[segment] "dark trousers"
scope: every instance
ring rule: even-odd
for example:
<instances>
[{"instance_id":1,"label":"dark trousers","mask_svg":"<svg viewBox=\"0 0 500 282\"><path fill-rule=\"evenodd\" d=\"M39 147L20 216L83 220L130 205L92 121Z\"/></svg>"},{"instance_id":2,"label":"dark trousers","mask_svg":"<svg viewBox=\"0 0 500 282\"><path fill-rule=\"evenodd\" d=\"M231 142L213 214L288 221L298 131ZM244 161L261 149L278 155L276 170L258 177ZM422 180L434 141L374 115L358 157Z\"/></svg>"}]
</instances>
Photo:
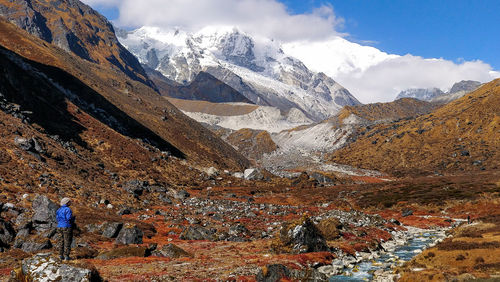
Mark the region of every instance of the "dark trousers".
<instances>
[{"instance_id":1,"label":"dark trousers","mask_svg":"<svg viewBox=\"0 0 500 282\"><path fill-rule=\"evenodd\" d=\"M67 256L69 257L71 249L72 238L73 236L73 232L72 228L58 228L58 232L60 236L59 243L59 252L60 256Z\"/></svg>"}]
</instances>

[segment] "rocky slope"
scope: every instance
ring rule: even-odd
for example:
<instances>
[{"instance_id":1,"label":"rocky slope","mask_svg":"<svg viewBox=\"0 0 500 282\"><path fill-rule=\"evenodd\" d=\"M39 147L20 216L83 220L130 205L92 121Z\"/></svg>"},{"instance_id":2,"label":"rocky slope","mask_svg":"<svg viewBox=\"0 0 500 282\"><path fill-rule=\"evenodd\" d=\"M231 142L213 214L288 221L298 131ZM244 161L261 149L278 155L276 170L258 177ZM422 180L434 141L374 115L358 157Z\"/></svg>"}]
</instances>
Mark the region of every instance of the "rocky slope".
<instances>
[{"instance_id":1,"label":"rocky slope","mask_svg":"<svg viewBox=\"0 0 500 282\"><path fill-rule=\"evenodd\" d=\"M421 116L413 120L404 120L384 125L380 125L370 129L354 143L332 154L331 161L372 169L377 169L394 174L405 174L466 171L491 170L497 169L500 164L500 133L499 128L500 114L498 106L500 102L500 80L495 80L483 86L477 90L436 110L429 114Z\"/></svg>"},{"instance_id":2,"label":"rocky slope","mask_svg":"<svg viewBox=\"0 0 500 282\"><path fill-rule=\"evenodd\" d=\"M154 88L154 84L149 80L144 70L136 58L121 45L115 35L113 27L107 19L88 6L77 0L51 0L47 1L31 0L12 1L2 0L0 4L0 15L16 25L43 40L53 44L86 60L110 67L115 67L131 78Z\"/></svg>"},{"instance_id":3,"label":"rocky slope","mask_svg":"<svg viewBox=\"0 0 500 282\"><path fill-rule=\"evenodd\" d=\"M426 101L428 101L436 97L443 95L444 93L443 91L437 88L427 88L429 89L421 88L414 88L410 89L404 90L397 95L396 100L403 98L414 98Z\"/></svg>"},{"instance_id":4,"label":"rocky slope","mask_svg":"<svg viewBox=\"0 0 500 282\"><path fill-rule=\"evenodd\" d=\"M275 107L283 111L288 111L294 108L302 112L309 118L318 121L326 118L334 114L344 105L354 105L359 103L348 91L326 75L312 72L301 62L285 54L277 43L267 39L254 38L233 28L224 28L220 29L206 28L194 34L187 33L180 30L162 30L151 27L144 27L129 33L120 32L119 40L134 54L139 58L140 62L160 72L167 78L182 84L189 84L201 71L205 71L230 86L255 104Z\"/></svg>"},{"instance_id":5,"label":"rocky slope","mask_svg":"<svg viewBox=\"0 0 500 282\"><path fill-rule=\"evenodd\" d=\"M184 156L200 165L213 166L216 161L220 167L226 166L240 169L249 163L232 148L220 140L210 132L194 121L188 118L149 87L128 78L122 72L103 66L84 61L54 46L48 45L5 22L1 22L0 30L3 35L0 40L1 45L33 61L57 68L63 71L50 73L48 77L70 91L69 98L81 99L78 84L71 84L66 76L73 76L83 84L88 86L87 90L95 95L99 100L93 101L85 101L88 107L93 108L97 111L103 111L113 116L115 112L107 108L101 109L102 105L98 101L103 101L113 106L117 113L137 121L136 124L146 127L163 142L167 142ZM114 123L112 118L108 123Z\"/></svg>"}]
</instances>

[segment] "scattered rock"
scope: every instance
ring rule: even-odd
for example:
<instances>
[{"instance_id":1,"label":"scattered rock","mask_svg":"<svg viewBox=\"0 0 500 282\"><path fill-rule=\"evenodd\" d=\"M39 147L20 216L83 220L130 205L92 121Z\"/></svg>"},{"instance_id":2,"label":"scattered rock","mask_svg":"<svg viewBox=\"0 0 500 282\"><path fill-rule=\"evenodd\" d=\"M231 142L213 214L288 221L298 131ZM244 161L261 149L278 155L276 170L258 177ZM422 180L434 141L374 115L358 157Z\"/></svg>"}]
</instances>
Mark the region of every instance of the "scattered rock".
<instances>
[{"instance_id":1,"label":"scattered rock","mask_svg":"<svg viewBox=\"0 0 500 282\"><path fill-rule=\"evenodd\" d=\"M63 281L79 282L88 281L102 281L97 271L94 267L86 265L71 265L62 263L54 258L50 257L50 253L41 254L37 254L29 258L23 260L21 269L15 270L15 279L18 281Z\"/></svg>"},{"instance_id":2,"label":"scattered rock","mask_svg":"<svg viewBox=\"0 0 500 282\"><path fill-rule=\"evenodd\" d=\"M128 192L132 194L137 197L142 195L145 189L146 190L148 188L149 184L147 181L133 180L126 182L122 187Z\"/></svg>"},{"instance_id":3,"label":"scattered rock","mask_svg":"<svg viewBox=\"0 0 500 282\"><path fill-rule=\"evenodd\" d=\"M233 177L238 178L244 178L244 173L240 172L236 172L232 174Z\"/></svg>"},{"instance_id":4,"label":"scattered rock","mask_svg":"<svg viewBox=\"0 0 500 282\"><path fill-rule=\"evenodd\" d=\"M210 230L206 228L199 226L194 226L192 225L183 230L183 231L180 236L180 239L185 240L214 240L216 231L214 230Z\"/></svg>"},{"instance_id":5,"label":"scattered rock","mask_svg":"<svg viewBox=\"0 0 500 282\"><path fill-rule=\"evenodd\" d=\"M116 243L125 245L132 244L142 244L143 242L143 232L137 226L130 224L125 224L121 230L120 230L118 235L115 241Z\"/></svg>"},{"instance_id":6,"label":"scattered rock","mask_svg":"<svg viewBox=\"0 0 500 282\"><path fill-rule=\"evenodd\" d=\"M163 246L161 250L157 250L152 253L153 256L164 257L174 258L187 257L193 257L193 255L187 252L181 248L173 244L168 244Z\"/></svg>"},{"instance_id":7,"label":"scattered rock","mask_svg":"<svg viewBox=\"0 0 500 282\"><path fill-rule=\"evenodd\" d=\"M190 197L190 195L187 191L183 190L179 190L181 191L176 192L175 197L177 199L184 200Z\"/></svg>"},{"instance_id":8,"label":"scattered rock","mask_svg":"<svg viewBox=\"0 0 500 282\"><path fill-rule=\"evenodd\" d=\"M211 168L206 169L206 171L205 171L208 176L208 177L213 178L219 175L219 171L215 168L213 167L209 167Z\"/></svg>"},{"instance_id":9,"label":"scattered rock","mask_svg":"<svg viewBox=\"0 0 500 282\"><path fill-rule=\"evenodd\" d=\"M249 168L251 169L246 169L244 172L244 179L249 180L262 180L264 177L262 173L259 169L253 168Z\"/></svg>"},{"instance_id":10,"label":"scattered rock","mask_svg":"<svg viewBox=\"0 0 500 282\"><path fill-rule=\"evenodd\" d=\"M412 215L413 215L413 210L412 210L408 208L404 208L402 211L402 216L405 217Z\"/></svg>"}]
</instances>

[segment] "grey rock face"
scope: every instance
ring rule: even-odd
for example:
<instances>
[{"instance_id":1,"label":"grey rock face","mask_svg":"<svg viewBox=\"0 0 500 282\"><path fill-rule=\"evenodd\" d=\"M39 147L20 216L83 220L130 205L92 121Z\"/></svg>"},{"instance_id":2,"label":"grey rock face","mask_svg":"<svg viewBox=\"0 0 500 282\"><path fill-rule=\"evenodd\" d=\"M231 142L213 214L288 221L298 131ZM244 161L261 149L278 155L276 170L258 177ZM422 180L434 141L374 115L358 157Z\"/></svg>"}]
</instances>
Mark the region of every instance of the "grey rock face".
<instances>
[{"instance_id":1,"label":"grey rock face","mask_svg":"<svg viewBox=\"0 0 500 282\"><path fill-rule=\"evenodd\" d=\"M46 196L44 195L37 195L32 204L32 208L34 212L32 219L33 227L38 231L44 232L57 227L56 214L59 207Z\"/></svg>"},{"instance_id":2,"label":"grey rock face","mask_svg":"<svg viewBox=\"0 0 500 282\"><path fill-rule=\"evenodd\" d=\"M283 279L287 279L291 278L291 274L289 269L285 266L280 264L274 264L270 265L267 265L266 268L267 270L265 274L262 270L256 275L256 280L260 282L273 282L280 281Z\"/></svg>"},{"instance_id":3,"label":"grey rock face","mask_svg":"<svg viewBox=\"0 0 500 282\"><path fill-rule=\"evenodd\" d=\"M134 194L135 196L139 196L142 195L143 191L146 190L149 185L147 181L134 180L130 180L132 181L127 182L123 185L123 189L124 189L128 192Z\"/></svg>"},{"instance_id":4,"label":"grey rock face","mask_svg":"<svg viewBox=\"0 0 500 282\"><path fill-rule=\"evenodd\" d=\"M422 88L416 89L418 88L413 88L415 89L410 89L402 91L397 95L396 100L398 99L405 98L413 98L426 101L429 101L434 98L440 96L444 94L444 92L437 88L430 88L426 89Z\"/></svg>"},{"instance_id":5,"label":"grey rock face","mask_svg":"<svg viewBox=\"0 0 500 282\"><path fill-rule=\"evenodd\" d=\"M51 249L52 248L52 244L50 240L46 238L40 237L36 237L18 236L15 241L14 243L14 247L22 250L29 253L32 252L36 252L47 249Z\"/></svg>"},{"instance_id":6,"label":"grey rock face","mask_svg":"<svg viewBox=\"0 0 500 282\"><path fill-rule=\"evenodd\" d=\"M116 243L125 245L132 244L142 244L143 240L143 232L137 226L133 226L126 224L120 231L115 241Z\"/></svg>"},{"instance_id":7,"label":"grey rock face","mask_svg":"<svg viewBox=\"0 0 500 282\"><path fill-rule=\"evenodd\" d=\"M113 222L109 223L105 223L102 228L103 232L102 231L102 236L109 238L116 238L118 235L123 226L123 223L117 222Z\"/></svg>"},{"instance_id":8,"label":"grey rock face","mask_svg":"<svg viewBox=\"0 0 500 282\"><path fill-rule=\"evenodd\" d=\"M462 80L462 81L455 83L452 87L448 93L451 94L456 93L462 91L469 92L473 91L478 88L481 84L480 82L476 81L466 80Z\"/></svg>"}]
</instances>

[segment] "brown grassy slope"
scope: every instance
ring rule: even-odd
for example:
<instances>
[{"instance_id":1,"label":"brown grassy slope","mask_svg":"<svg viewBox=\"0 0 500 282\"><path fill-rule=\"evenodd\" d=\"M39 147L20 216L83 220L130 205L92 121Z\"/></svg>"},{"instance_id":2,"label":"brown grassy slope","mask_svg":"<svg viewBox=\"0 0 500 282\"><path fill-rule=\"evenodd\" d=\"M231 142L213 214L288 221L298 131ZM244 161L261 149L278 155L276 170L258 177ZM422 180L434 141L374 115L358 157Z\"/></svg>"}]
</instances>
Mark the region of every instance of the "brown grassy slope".
<instances>
[{"instance_id":1,"label":"brown grassy slope","mask_svg":"<svg viewBox=\"0 0 500 282\"><path fill-rule=\"evenodd\" d=\"M264 154L274 152L277 148L277 146L272 139L270 135L267 131L247 129L241 129L236 131L229 135L226 139L227 142L237 147L239 152L251 159L257 160L261 158Z\"/></svg>"},{"instance_id":2,"label":"brown grassy slope","mask_svg":"<svg viewBox=\"0 0 500 282\"><path fill-rule=\"evenodd\" d=\"M496 80L487 84L470 94L428 114L415 119L377 126L367 132L354 143L332 154L330 160L337 163L342 163L364 168L379 170L389 173L396 174L431 173L435 171L443 172L489 170L499 169L500 162L500 80Z\"/></svg>"},{"instance_id":3,"label":"brown grassy slope","mask_svg":"<svg viewBox=\"0 0 500 282\"><path fill-rule=\"evenodd\" d=\"M114 67L133 79L154 87L154 84L150 81L141 65L135 57L118 42L111 23L103 16L88 6L77 0L50 0L46 1L36 0L20 0L14 1L0 0L0 14L11 22L40 38L82 58L109 67Z\"/></svg>"},{"instance_id":4,"label":"brown grassy slope","mask_svg":"<svg viewBox=\"0 0 500 282\"><path fill-rule=\"evenodd\" d=\"M192 163L201 166L212 166L237 169L250 165L248 161L231 147L199 124L186 116L152 89L142 83L132 80L119 71L108 67L88 62L30 35L24 31L4 21L0 21L0 45L30 60L62 70L65 75L61 75L60 71L51 72L50 77L65 87L77 93L80 88L66 79L66 75L73 76L89 87L88 91L95 91L103 98L125 114L151 130L151 131L183 153Z\"/></svg>"},{"instance_id":5,"label":"brown grassy slope","mask_svg":"<svg viewBox=\"0 0 500 282\"><path fill-rule=\"evenodd\" d=\"M377 103L353 106L346 106L339 112L338 116L339 120L342 120L353 114L370 121L385 120L394 120L426 114L438 107L437 105L428 102L410 98L402 98L404 99L399 99L393 102L385 103Z\"/></svg>"}]
</instances>

